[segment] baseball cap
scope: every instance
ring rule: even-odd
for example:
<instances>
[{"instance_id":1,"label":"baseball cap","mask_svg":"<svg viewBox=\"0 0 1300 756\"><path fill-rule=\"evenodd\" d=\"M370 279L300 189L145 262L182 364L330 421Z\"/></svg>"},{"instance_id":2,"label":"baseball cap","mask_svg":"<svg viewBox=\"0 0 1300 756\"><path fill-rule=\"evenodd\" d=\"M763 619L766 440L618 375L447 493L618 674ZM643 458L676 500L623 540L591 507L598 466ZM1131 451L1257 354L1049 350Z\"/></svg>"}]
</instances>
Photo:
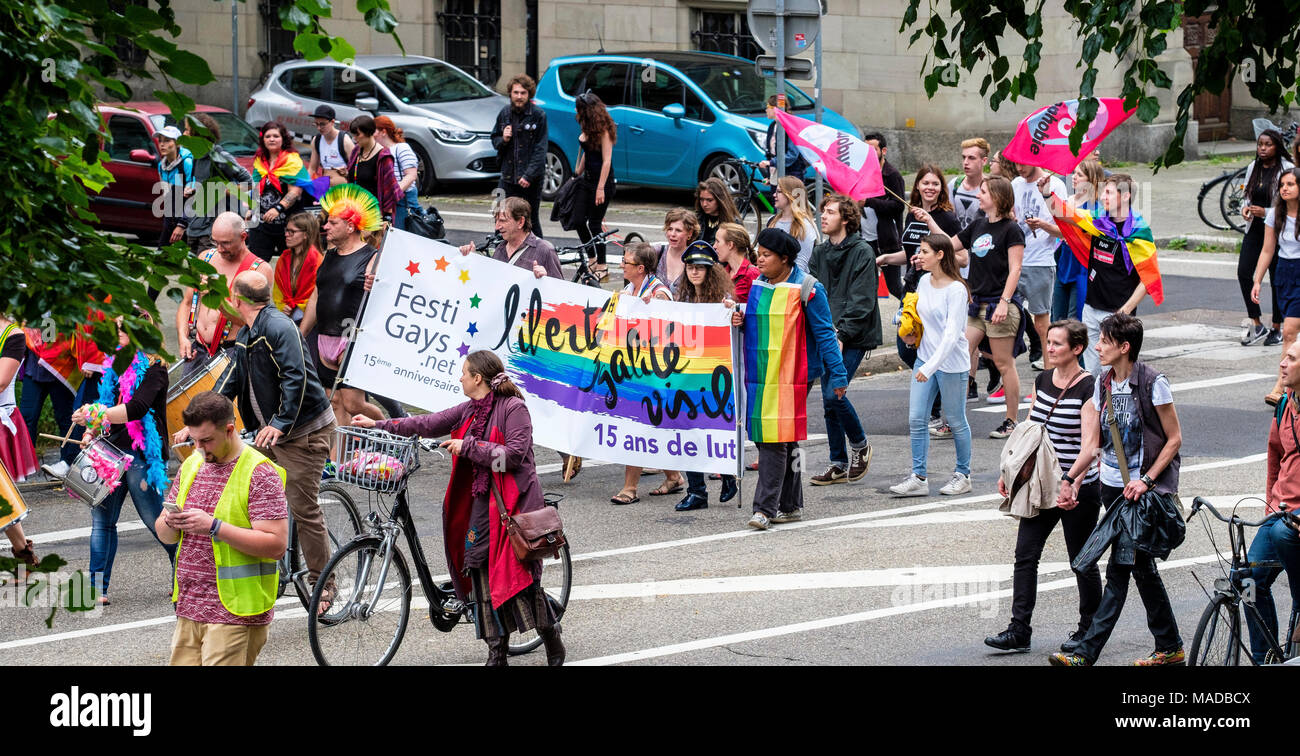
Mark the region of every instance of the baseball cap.
<instances>
[{"instance_id":1,"label":"baseball cap","mask_svg":"<svg viewBox=\"0 0 1300 756\"><path fill-rule=\"evenodd\" d=\"M160 138L175 140L182 136L182 132L174 125L168 125L158 131L156 135Z\"/></svg>"},{"instance_id":2,"label":"baseball cap","mask_svg":"<svg viewBox=\"0 0 1300 756\"><path fill-rule=\"evenodd\" d=\"M332 107L326 104L322 104L317 106L313 114L313 118L325 118L332 121L336 119L336 112Z\"/></svg>"}]
</instances>

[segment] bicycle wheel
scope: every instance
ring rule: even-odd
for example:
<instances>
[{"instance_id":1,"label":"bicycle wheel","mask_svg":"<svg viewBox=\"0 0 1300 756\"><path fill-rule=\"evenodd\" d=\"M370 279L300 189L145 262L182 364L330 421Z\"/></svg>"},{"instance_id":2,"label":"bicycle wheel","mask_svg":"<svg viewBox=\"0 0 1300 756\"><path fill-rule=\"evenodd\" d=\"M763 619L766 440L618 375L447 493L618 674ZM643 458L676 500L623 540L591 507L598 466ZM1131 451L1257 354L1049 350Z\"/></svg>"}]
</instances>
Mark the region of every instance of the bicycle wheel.
<instances>
[{"instance_id":1,"label":"bicycle wheel","mask_svg":"<svg viewBox=\"0 0 1300 756\"><path fill-rule=\"evenodd\" d=\"M1220 594L1215 594L1201 616L1190 649L1188 666L1239 666L1242 634L1239 607L1234 598Z\"/></svg>"},{"instance_id":2,"label":"bicycle wheel","mask_svg":"<svg viewBox=\"0 0 1300 756\"><path fill-rule=\"evenodd\" d=\"M1198 195L1198 213L1202 221L1211 228L1218 230L1231 230L1230 226L1222 220L1222 212L1213 212L1207 213L1207 198L1211 196L1218 197L1221 183L1225 182L1231 174L1226 173L1202 185Z\"/></svg>"},{"instance_id":3,"label":"bicycle wheel","mask_svg":"<svg viewBox=\"0 0 1300 756\"><path fill-rule=\"evenodd\" d=\"M1245 186L1245 168L1242 168L1230 175L1220 191L1220 209L1224 219L1232 229L1243 233L1246 229L1246 222L1241 214L1242 208L1246 205Z\"/></svg>"},{"instance_id":4,"label":"bicycle wheel","mask_svg":"<svg viewBox=\"0 0 1300 756\"><path fill-rule=\"evenodd\" d=\"M389 570L380 583L384 557L384 542L377 538L354 540L333 556L321 575L308 606L308 636L314 657L320 666L384 666L391 660L401 643L410 616L411 586L409 572L400 550L394 546ZM335 588L332 602L323 614L318 615L318 607L324 587L331 581Z\"/></svg>"},{"instance_id":5,"label":"bicycle wheel","mask_svg":"<svg viewBox=\"0 0 1300 756\"><path fill-rule=\"evenodd\" d=\"M334 481L321 483L317 499L325 523L331 555L336 553L361 532L361 520L351 495L343 485ZM295 531L292 537L292 544L290 564L292 576L304 568L299 535L295 523ZM310 599L309 587L291 580L300 601L304 607L308 606ZM284 585L282 581L279 593L284 593Z\"/></svg>"},{"instance_id":6,"label":"bicycle wheel","mask_svg":"<svg viewBox=\"0 0 1300 756\"><path fill-rule=\"evenodd\" d=\"M742 195L736 199L744 204L738 204L738 210L741 215L740 222L745 228L751 239L756 237L763 227L764 219L764 204L758 193L747 195Z\"/></svg>"},{"instance_id":7,"label":"bicycle wheel","mask_svg":"<svg viewBox=\"0 0 1300 756\"><path fill-rule=\"evenodd\" d=\"M563 616L570 596L572 577L572 568L569 547L567 542L555 559L544 560L541 579L543 589L551 603L558 622ZM528 653L541 645L543 640L535 629L522 633L516 633L511 636L509 646L509 653L513 655Z\"/></svg>"}]
</instances>

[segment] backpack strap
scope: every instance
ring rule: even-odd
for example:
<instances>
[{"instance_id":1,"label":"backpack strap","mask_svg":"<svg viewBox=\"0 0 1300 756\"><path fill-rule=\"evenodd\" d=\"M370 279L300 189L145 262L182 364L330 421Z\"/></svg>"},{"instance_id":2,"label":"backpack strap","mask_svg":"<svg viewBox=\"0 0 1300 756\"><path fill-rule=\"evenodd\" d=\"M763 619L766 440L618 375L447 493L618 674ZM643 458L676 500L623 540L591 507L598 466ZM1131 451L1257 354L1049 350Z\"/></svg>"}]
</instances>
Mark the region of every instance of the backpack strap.
<instances>
[{"instance_id":1,"label":"backpack strap","mask_svg":"<svg viewBox=\"0 0 1300 756\"><path fill-rule=\"evenodd\" d=\"M810 274L805 273L801 285L801 300L806 307L815 291L818 280Z\"/></svg>"}]
</instances>

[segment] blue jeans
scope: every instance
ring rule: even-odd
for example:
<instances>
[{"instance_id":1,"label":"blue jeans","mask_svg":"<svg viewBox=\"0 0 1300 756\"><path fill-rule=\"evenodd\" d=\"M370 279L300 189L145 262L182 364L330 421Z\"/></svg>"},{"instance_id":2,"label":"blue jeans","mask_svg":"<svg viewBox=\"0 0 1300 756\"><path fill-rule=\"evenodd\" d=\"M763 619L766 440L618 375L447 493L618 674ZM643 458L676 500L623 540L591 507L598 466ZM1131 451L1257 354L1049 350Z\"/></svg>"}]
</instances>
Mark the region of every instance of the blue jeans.
<instances>
[{"instance_id":1,"label":"blue jeans","mask_svg":"<svg viewBox=\"0 0 1300 756\"><path fill-rule=\"evenodd\" d=\"M113 562L115 558L118 543L117 524L126 495L129 491L140 519L155 537L154 524L162 510L163 497L150 487L140 490L145 481L146 467L138 455L135 460L125 473L117 488L111 492L101 505L91 508L92 520L92 529L90 541L90 572L92 583L100 594L107 594ZM169 560L174 565L176 544L161 544L168 554Z\"/></svg>"},{"instance_id":2,"label":"blue jeans","mask_svg":"<svg viewBox=\"0 0 1300 756\"><path fill-rule=\"evenodd\" d=\"M415 185L412 185L398 202L395 209L393 225L397 228L402 230L406 230L405 221L409 214L420 214L422 210L418 202L418 191Z\"/></svg>"},{"instance_id":3,"label":"blue jeans","mask_svg":"<svg viewBox=\"0 0 1300 756\"><path fill-rule=\"evenodd\" d=\"M1052 323L1069 318L1082 320L1082 308L1083 300L1079 286L1076 282L1062 283L1058 276L1054 286L1051 313Z\"/></svg>"},{"instance_id":4,"label":"blue jeans","mask_svg":"<svg viewBox=\"0 0 1300 756\"><path fill-rule=\"evenodd\" d=\"M953 433L956 450L956 472L969 476L972 444L970 430L965 411L968 372L955 373L937 372L925 382L916 382L914 370L910 382L909 413L909 426L912 454L912 472L919 477L926 477L929 444L930 440L929 425L931 410L936 394L941 395L943 412ZM917 358L916 369L923 368L924 362Z\"/></svg>"},{"instance_id":5,"label":"blue jeans","mask_svg":"<svg viewBox=\"0 0 1300 756\"><path fill-rule=\"evenodd\" d=\"M855 410L847 396L838 398L828 382L829 376L825 373L820 379L826 429L830 453L830 463L846 469L848 465L848 454L845 438L857 449L867 444L866 435ZM843 350L842 358L846 372L851 380L865 355L865 350L850 347Z\"/></svg>"},{"instance_id":6,"label":"blue jeans","mask_svg":"<svg viewBox=\"0 0 1300 756\"><path fill-rule=\"evenodd\" d=\"M1281 561L1285 567L1292 597L1292 608L1300 607L1300 538L1284 524L1279 515L1273 515L1259 528L1248 552L1248 558L1251 562L1264 561ZM1266 627L1276 638L1278 630L1277 612L1271 588L1282 568L1272 567L1249 570L1256 582L1256 606ZM1264 635L1252 613L1247 610L1245 614L1251 642L1252 655L1257 663L1262 664L1269 647ZM1279 639L1280 645L1285 648L1286 639Z\"/></svg>"}]
</instances>

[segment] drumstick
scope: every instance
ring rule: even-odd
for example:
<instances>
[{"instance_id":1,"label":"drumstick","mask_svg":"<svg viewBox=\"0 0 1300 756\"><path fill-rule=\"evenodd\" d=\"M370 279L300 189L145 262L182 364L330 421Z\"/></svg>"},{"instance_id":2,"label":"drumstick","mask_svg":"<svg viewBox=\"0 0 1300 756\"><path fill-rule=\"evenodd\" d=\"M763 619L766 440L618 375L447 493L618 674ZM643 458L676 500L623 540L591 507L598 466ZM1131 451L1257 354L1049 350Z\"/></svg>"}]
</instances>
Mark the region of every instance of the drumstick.
<instances>
[{"instance_id":1,"label":"drumstick","mask_svg":"<svg viewBox=\"0 0 1300 756\"><path fill-rule=\"evenodd\" d=\"M61 445L66 445L70 443L81 445L85 445L83 441L70 441L71 428L67 436L61 437L44 433L37 433L38 437L50 440L59 441Z\"/></svg>"}]
</instances>

